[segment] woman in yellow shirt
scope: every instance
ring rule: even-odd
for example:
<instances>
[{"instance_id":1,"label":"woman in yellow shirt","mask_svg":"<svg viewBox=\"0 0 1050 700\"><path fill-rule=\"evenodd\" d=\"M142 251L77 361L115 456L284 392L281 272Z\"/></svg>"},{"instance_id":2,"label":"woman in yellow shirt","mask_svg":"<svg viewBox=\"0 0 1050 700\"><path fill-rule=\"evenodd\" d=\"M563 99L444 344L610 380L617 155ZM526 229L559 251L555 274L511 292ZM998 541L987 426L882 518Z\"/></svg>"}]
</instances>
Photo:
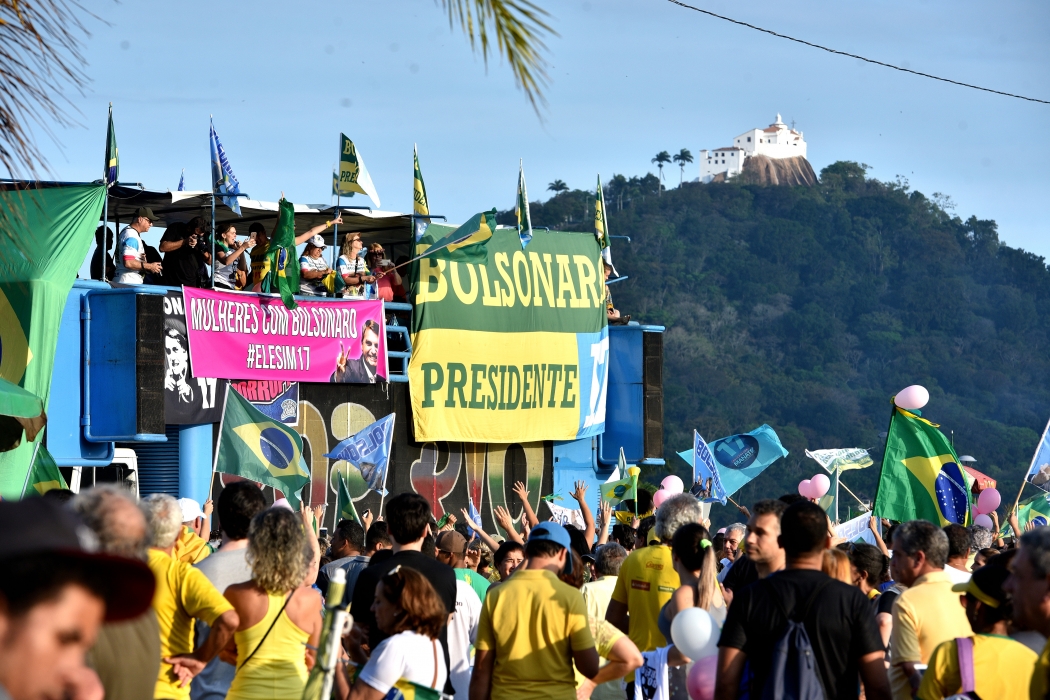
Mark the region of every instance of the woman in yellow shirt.
<instances>
[{"instance_id":1,"label":"woman in yellow shirt","mask_svg":"<svg viewBox=\"0 0 1050 700\"><path fill-rule=\"evenodd\" d=\"M311 547L301 519L289 509L272 508L255 515L249 530L247 559L252 567L253 577L251 581L228 587L224 594L239 614L240 624L232 642L224 652L223 659L238 668L227 696L228 700L263 700L301 697L320 637L323 604L320 594L305 583L312 556Z\"/></svg>"}]
</instances>

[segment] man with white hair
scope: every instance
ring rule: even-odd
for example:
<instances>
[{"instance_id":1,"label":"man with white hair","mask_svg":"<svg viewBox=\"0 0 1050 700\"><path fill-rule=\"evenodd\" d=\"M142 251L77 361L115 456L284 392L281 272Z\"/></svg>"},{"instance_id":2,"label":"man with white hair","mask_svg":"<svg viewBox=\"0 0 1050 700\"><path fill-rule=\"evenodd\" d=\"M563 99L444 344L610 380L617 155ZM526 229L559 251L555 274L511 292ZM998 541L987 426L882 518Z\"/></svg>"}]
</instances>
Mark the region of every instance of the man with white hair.
<instances>
[{"instance_id":1,"label":"man with white hair","mask_svg":"<svg viewBox=\"0 0 1050 700\"><path fill-rule=\"evenodd\" d=\"M173 557L175 545L183 526L183 514L178 502L169 495L155 494L142 501L149 528L150 550L148 556L148 564L156 579L157 589L152 603L159 624L162 662L153 697L157 700L187 700L190 695L190 682L226 645L239 625L239 617L230 604L201 571ZM201 620L210 626L210 635L197 649L193 649L193 619Z\"/></svg>"},{"instance_id":2,"label":"man with white hair","mask_svg":"<svg viewBox=\"0 0 1050 700\"><path fill-rule=\"evenodd\" d=\"M666 500L657 511L653 530L660 542L634 550L622 563L606 614L606 620L627 634L641 652L652 651L670 643L659 630L658 620L661 609L670 599L680 584L679 576L674 569L670 545L675 532L685 524L701 522L703 516L700 502L690 494L678 494ZM624 679L633 685L633 673ZM628 688L627 697L633 697L633 688Z\"/></svg>"},{"instance_id":3,"label":"man with white hair","mask_svg":"<svg viewBox=\"0 0 1050 700\"><path fill-rule=\"evenodd\" d=\"M137 700L152 697L159 672L161 652L157 618L151 607L141 615L130 620L106 623L101 629L95 645L88 654L88 663L98 674L104 688L106 700ZM72 508L97 537L100 552L146 562L148 557L148 526L143 513L128 490L114 485L101 485L81 493L72 502Z\"/></svg>"},{"instance_id":4,"label":"man with white hair","mask_svg":"<svg viewBox=\"0 0 1050 700\"><path fill-rule=\"evenodd\" d=\"M192 564L198 564L211 554L212 550L207 540L209 520L213 507L212 500L207 500L203 509L198 502L190 498L180 498L177 502L182 514L182 528L174 549L173 558Z\"/></svg>"}]
</instances>

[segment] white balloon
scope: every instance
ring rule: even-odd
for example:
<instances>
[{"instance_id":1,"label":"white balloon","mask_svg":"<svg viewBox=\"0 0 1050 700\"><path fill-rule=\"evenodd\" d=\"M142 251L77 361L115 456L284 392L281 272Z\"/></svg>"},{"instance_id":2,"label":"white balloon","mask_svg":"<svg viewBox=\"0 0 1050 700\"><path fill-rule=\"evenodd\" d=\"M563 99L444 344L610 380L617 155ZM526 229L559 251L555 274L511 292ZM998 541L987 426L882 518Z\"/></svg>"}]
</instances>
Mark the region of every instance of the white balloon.
<instances>
[{"instance_id":1,"label":"white balloon","mask_svg":"<svg viewBox=\"0 0 1050 700\"><path fill-rule=\"evenodd\" d=\"M671 623L671 633L672 641L683 654L693 661L707 657L717 653L718 629L711 615L705 609L693 607L685 609L677 614Z\"/></svg>"},{"instance_id":2,"label":"white balloon","mask_svg":"<svg viewBox=\"0 0 1050 700\"><path fill-rule=\"evenodd\" d=\"M928 390L920 385L911 385L901 390L894 398L894 402L897 406L906 410L913 410L920 409L928 403L930 397Z\"/></svg>"}]
</instances>

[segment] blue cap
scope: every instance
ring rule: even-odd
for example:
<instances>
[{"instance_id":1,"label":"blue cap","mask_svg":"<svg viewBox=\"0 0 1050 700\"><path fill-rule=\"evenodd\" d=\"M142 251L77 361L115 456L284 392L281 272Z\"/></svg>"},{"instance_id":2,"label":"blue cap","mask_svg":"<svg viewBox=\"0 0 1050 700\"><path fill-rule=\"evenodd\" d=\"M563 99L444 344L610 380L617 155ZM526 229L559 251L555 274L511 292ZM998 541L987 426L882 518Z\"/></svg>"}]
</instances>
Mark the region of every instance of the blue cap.
<instances>
[{"instance_id":1,"label":"blue cap","mask_svg":"<svg viewBox=\"0 0 1050 700\"><path fill-rule=\"evenodd\" d=\"M541 522L531 529L529 536L529 542L536 541L549 541L562 546L567 550L565 572L571 574L573 570L573 564L570 550L571 548L571 541L569 533L562 525L548 521L546 522Z\"/></svg>"}]
</instances>

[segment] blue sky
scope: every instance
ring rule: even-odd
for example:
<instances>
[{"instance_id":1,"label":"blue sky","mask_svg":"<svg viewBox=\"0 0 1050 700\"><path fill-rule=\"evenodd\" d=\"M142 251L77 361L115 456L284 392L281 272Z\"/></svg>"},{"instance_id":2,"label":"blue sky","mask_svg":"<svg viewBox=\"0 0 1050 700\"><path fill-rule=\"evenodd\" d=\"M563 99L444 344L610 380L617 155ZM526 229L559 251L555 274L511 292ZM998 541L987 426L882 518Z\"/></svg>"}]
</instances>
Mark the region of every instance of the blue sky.
<instances>
[{"instance_id":1,"label":"blue sky","mask_svg":"<svg viewBox=\"0 0 1050 700\"><path fill-rule=\"evenodd\" d=\"M411 146L417 142L432 211L460 222L483 208L513 206L519 158L523 158L531 199L546 199L545 186L558 177L573 187L592 189L597 175L655 173L650 160L659 150L719 148L747 129L768 125L778 112L804 132L815 169L841 159L868 163L878 179L905 176L916 190L949 194L959 215L995 219L1006 243L1050 257L1050 227L1045 210L1050 138L1039 137L1050 108L935 82L807 48L654 0L540 0L560 36L548 40L551 83L542 123L498 59L485 66L433 0L254 2L124 2L92 4L105 23L90 20L85 52L91 84L72 99L81 127L56 130L57 143L41 137L54 176L68 181L101 177L107 103L113 100L123 181L138 181L153 189L175 188L184 167L188 189L206 189L209 183L208 118L211 113L243 190L258 199L276 200L282 190L295 203L327 202L339 131L356 140L387 210L411 209ZM1050 3L1003 0L995 3L874 0L870 2L693 0L706 9L839 49L945 77L1050 100ZM669 187L678 183L677 167L667 173Z\"/></svg>"}]
</instances>

